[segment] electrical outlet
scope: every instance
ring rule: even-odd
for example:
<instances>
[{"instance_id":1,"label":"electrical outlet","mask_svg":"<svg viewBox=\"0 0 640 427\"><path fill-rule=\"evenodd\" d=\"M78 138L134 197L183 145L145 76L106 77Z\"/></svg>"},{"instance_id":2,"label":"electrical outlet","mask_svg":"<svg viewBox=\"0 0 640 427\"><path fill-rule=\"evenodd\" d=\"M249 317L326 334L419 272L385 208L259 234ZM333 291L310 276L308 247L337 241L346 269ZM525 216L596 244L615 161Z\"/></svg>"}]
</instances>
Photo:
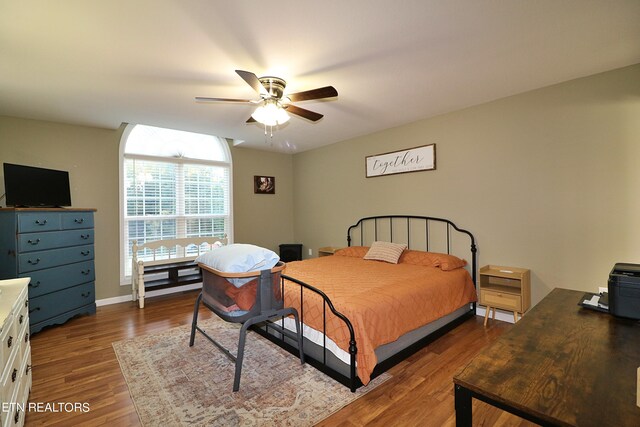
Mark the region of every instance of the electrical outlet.
<instances>
[{"instance_id":1,"label":"electrical outlet","mask_svg":"<svg viewBox=\"0 0 640 427\"><path fill-rule=\"evenodd\" d=\"M313 251L310 247L308 250L308 255L311 256L313 255Z\"/></svg>"}]
</instances>

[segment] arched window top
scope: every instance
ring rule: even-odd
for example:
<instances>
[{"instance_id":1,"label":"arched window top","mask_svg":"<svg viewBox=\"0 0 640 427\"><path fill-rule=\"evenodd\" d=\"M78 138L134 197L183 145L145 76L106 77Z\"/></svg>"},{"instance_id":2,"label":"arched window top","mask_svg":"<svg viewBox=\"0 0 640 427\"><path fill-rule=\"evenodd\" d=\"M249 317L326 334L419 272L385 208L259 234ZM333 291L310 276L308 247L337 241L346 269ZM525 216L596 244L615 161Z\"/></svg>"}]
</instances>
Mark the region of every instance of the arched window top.
<instances>
[{"instance_id":1,"label":"arched window top","mask_svg":"<svg viewBox=\"0 0 640 427\"><path fill-rule=\"evenodd\" d=\"M122 135L120 147L120 181L121 249L121 284L128 284L132 272L133 242L144 243L149 241L208 236L219 238L225 237L233 243L232 160L229 146L224 138L208 135L142 125L129 124Z\"/></svg>"},{"instance_id":2,"label":"arched window top","mask_svg":"<svg viewBox=\"0 0 640 427\"><path fill-rule=\"evenodd\" d=\"M225 150L224 139L214 136L189 132L142 125L135 125L126 139L124 154L161 157L191 159L226 162L230 162L228 150Z\"/></svg>"}]
</instances>

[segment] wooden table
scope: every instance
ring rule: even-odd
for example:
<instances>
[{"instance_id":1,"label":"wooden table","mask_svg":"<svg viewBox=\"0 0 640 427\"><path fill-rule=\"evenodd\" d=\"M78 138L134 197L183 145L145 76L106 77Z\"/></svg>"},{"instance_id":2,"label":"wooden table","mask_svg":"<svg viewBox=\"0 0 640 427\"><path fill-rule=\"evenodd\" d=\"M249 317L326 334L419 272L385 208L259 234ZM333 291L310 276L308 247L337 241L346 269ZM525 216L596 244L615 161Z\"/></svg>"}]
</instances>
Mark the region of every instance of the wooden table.
<instances>
[{"instance_id":1,"label":"wooden table","mask_svg":"<svg viewBox=\"0 0 640 427\"><path fill-rule=\"evenodd\" d=\"M456 421L457 426L472 426L472 398L477 398L499 408L541 425L578 426L640 426L640 408L636 404L638 367L640 367L640 322L614 317L608 314L582 308L577 305L585 292L556 288L509 331L475 357L461 372L454 376Z\"/></svg>"}]
</instances>

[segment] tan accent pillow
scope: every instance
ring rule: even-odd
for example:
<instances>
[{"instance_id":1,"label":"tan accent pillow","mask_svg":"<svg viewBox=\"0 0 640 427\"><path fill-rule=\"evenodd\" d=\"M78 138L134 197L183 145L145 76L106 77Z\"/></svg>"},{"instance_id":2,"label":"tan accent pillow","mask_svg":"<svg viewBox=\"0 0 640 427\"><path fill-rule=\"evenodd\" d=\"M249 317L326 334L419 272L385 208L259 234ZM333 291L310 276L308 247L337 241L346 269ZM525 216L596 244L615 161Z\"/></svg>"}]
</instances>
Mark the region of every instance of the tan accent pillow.
<instances>
[{"instance_id":1,"label":"tan accent pillow","mask_svg":"<svg viewBox=\"0 0 640 427\"><path fill-rule=\"evenodd\" d=\"M397 264L402 253L408 245L404 244L400 244L385 242L375 241L364 257L364 259L382 261L394 264Z\"/></svg>"}]
</instances>

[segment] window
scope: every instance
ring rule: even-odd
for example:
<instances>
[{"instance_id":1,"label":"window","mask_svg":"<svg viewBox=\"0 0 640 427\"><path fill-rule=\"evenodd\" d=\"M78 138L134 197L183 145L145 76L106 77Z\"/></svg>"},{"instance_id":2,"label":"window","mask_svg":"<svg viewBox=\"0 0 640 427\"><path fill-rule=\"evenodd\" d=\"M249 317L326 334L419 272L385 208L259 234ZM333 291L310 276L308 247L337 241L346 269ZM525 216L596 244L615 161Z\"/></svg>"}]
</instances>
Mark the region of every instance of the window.
<instances>
[{"instance_id":1,"label":"window","mask_svg":"<svg viewBox=\"0 0 640 427\"><path fill-rule=\"evenodd\" d=\"M132 245L134 241L141 243L153 240L203 236L228 237L231 242L232 221L231 208L231 157L225 139L207 135L140 125L129 126L122 137L121 160L121 209L122 221L121 270L122 283L127 283L131 273Z\"/></svg>"}]
</instances>

